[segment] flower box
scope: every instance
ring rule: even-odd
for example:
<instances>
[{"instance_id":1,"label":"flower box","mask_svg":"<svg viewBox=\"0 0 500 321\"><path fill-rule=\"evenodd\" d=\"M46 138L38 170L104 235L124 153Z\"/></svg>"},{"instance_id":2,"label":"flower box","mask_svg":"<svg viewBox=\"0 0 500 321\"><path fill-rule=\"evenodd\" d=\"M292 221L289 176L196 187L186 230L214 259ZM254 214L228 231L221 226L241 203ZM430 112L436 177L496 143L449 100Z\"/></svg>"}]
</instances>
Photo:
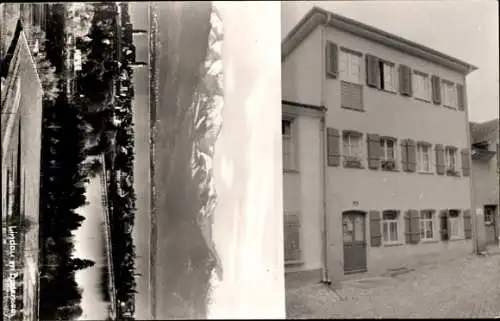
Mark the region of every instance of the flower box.
<instances>
[{"instance_id":1,"label":"flower box","mask_svg":"<svg viewBox=\"0 0 500 321\"><path fill-rule=\"evenodd\" d=\"M390 171L395 170L396 166L396 164L395 160L382 160L381 165L381 167L382 169Z\"/></svg>"},{"instance_id":2,"label":"flower box","mask_svg":"<svg viewBox=\"0 0 500 321\"><path fill-rule=\"evenodd\" d=\"M353 168L362 168L361 161L358 157L351 156L344 158L344 167Z\"/></svg>"},{"instance_id":3,"label":"flower box","mask_svg":"<svg viewBox=\"0 0 500 321\"><path fill-rule=\"evenodd\" d=\"M453 169L447 169L446 171L446 175L449 176L459 176L459 174L457 170Z\"/></svg>"}]
</instances>

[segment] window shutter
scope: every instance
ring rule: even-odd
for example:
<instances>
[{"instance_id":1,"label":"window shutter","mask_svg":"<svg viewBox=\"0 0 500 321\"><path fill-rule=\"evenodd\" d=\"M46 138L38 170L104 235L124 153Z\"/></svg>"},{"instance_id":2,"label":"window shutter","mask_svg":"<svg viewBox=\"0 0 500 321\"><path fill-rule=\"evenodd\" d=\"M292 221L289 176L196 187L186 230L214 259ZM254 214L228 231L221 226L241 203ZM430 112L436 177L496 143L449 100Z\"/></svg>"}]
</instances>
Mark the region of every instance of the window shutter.
<instances>
[{"instance_id":1,"label":"window shutter","mask_svg":"<svg viewBox=\"0 0 500 321\"><path fill-rule=\"evenodd\" d=\"M367 85L371 87L377 88L381 88L381 82L379 60L378 58L372 55L368 54L367 53L365 57L366 59L366 75Z\"/></svg>"},{"instance_id":2,"label":"window shutter","mask_svg":"<svg viewBox=\"0 0 500 321\"><path fill-rule=\"evenodd\" d=\"M411 235L410 239L412 244L418 244L420 241L420 219L419 212L416 210L410 210L410 231Z\"/></svg>"},{"instance_id":3,"label":"window shutter","mask_svg":"<svg viewBox=\"0 0 500 321\"><path fill-rule=\"evenodd\" d=\"M377 247L381 245L381 236L382 238L381 229L381 215L379 211L369 211L370 219L370 232L371 246L373 247Z\"/></svg>"},{"instance_id":4,"label":"window shutter","mask_svg":"<svg viewBox=\"0 0 500 321\"><path fill-rule=\"evenodd\" d=\"M416 170L416 144L414 140L408 139L407 142L407 172L415 172Z\"/></svg>"},{"instance_id":5,"label":"window shutter","mask_svg":"<svg viewBox=\"0 0 500 321\"><path fill-rule=\"evenodd\" d=\"M472 237L472 228L471 213L469 209L467 209L463 211L464 230L464 235L466 239L471 239Z\"/></svg>"},{"instance_id":6,"label":"window shutter","mask_svg":"<svg viewBox=\"0 0 500 321\"><path fill-rule=\"evenodd\" d=\"M458 108L460 111L464 111L465 109L465 97L464 86L460 84L458 84L456 85L457 91L457 96Z\"/></svg>"},{"instance_id":7,"label":"window shutter","mask_svg":"<svg viewBox=\"0 0 500 321\"><path fill-rule=\"evenodd\" d=\"M404 216L405 228L405 243L407 244L411 244L411 210L407 210L409 211L406 211Z\"/></svg>"},{"instance_id":8,"label":"window shutter","mask_svg":"<svg viewBox=\"0 0 500 321\"><path fill-rule=\"evenodd\" d=\"M436 171L438 175L444 175L445 171L444 154L444 148L442 144L436 144L435 148L436 156Z\"/></svg>"},{"instance_id":9,"label":"window shutter","mask_svg":"<svg viewBox=\"0 0 500 321\"><path fill-rule=\"evenodd\" d=\"M380 143L380 136L377 134L368 134L367 136L368 150L368 167L371 169L378 169L380 165L380 160L382 149Z\"/></svg>"},{"instance_id":10,"label":"window shutter","mask_svg":"<svg viewBox=\"0 0 500 321\"><path fill-rule=\"evenodd\" d=\"M301 259L300 238L300 224L299 215L293 214L285 213L284 217L285 229L284 231L285 237L284 245L285 249L284 257L285 255L285 261L298 261Z\"/></svg>"},{"instance_id":11,"label":"window shutter","mask_svg":"<svg viewBox=\"0 0 500 321\"><path fill-rule=\"evenodd\" d=\"M470 174L470 169L469 154L469 150L467 149L462 149L461 152L461 157L462 171L462 175L465 176L469 176Z\"/></svg>"},{"instance_id":12,"label":"window shutter","mask_svg":"<svg viewBox=\"0 0 500 321\"><path fill-rule=\"evenodd\" d=\"M411 75L411 70L408 66L404 65L400 65L399 67L400 91L401 94L407 96L412 96Z\"/></svg>"},{"instance_id":13,"label":"window shutter","mask_svg":"<svg viewBox=\"0 0 500 321\"><path fill-rule=\"evenodd\" d=\"M407 152L408 146L408 141L406 140L402 140L401 145L401 154L402 170L406 172L407 170L408 172L408 156Z\"/></svg>"},{"instance_id":14,"label":"window shutter","mask_svg":"<svg viewBox=\"0 0 500 321\"><path fill-rule=\"evenodd\" d=\"M327 155L328 159L327 160L328 166L339 166L340 162L340 137L338 129L330 128L331 127L327 128Z\"/></svg>"},{"instance_id":15,"label":"window shutter","mask_svg":"<svg viewBox=\"0 0 500 321\"><path fill-rule=\"evenodd\" d=\"M434 75L431 77L432 87L432 96L434 104L439 105L441 102L441 96L440 79L438 76Z\"/></svg>"},{"instance_id":16,"label":"window shutter","mask_svg":"<svg viewBox=\"0 0 500 321\"><path fill-rule=\"evenodd\" d=\"M326 53L325 57L326 61L325 63L326 69L326 77L329 78L336 79L338 76L338 47L335 43L328 41L326 43Z\"/></svg>"}]
</instances>

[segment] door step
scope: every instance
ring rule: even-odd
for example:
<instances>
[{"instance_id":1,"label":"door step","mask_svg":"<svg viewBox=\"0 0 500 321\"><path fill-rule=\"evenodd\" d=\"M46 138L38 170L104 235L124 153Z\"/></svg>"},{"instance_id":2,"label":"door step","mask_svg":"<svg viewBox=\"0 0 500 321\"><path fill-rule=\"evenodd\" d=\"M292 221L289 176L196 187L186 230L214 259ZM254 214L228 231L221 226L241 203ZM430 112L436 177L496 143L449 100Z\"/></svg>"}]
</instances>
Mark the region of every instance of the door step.
<instances>
[{"instance_id":1,"label":"door step","mask_svg":"<svg viewBox=\"0 0 500 321\"><path fill-rule=\"evenodd\" d=\"M393 277L400 275L409 273L413 271L414 271L414 269L404 266L405 267L400 267L387 269L385 273L382 275L386 276Z\"/></svg>"}]
</instances>

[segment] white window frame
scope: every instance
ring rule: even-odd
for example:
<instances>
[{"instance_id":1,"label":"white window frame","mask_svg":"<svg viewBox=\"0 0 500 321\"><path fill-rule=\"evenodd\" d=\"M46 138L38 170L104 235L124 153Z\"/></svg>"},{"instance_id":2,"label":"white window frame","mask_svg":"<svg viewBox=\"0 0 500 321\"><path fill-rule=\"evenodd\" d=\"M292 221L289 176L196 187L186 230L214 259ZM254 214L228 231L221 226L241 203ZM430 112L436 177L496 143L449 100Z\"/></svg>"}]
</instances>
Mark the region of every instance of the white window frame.
<instances>
[{"instance_id":1,"label":"white window frame","mask_svg":"<svg viewBox=\"0 0 500 321\"><path fill-rule=\"evenodd\" d=\"M441 91L443 104L444 106L456 109L457 108L457 104L458 96L456 86L454 83L445 80L441 82Z\"/></svg>"},{"instance_id":2,"label":"white window frame","mask_svg":"<svg viewBox=\"0 0 500 321\"><path fill-rule=\"evenodd\" d=\"M362 149L361 151L362 145L361 147L362 141L362 136L351 133L343 133L342 138L342 151L344 158L355 158L361 161L361 155ZM357 145L353 145L352 142L353 138L356 142L357 140ZM347 141L347 146L346 143L346 139ZM346 151L346 147L347 149L347 154Z\"/></svg>"},{"instance_id":3,"label":"white window frame","mask_svg":"<svg viewBox=\"0 0 500 321\"><path fill-rule=\"evenodd\" d=\"M282 130L282 155L283 171L297 171L298 168L297 163L297 157L295 137L294 128L295 123L295 119L291 118L282 118L282 127L284 122L288 123L289 133L285 133Z\"/></svg>"},{"instance_id":4,"label":"white window frame","mask_svg":"<svg viewBox=\"0 0 500 321\"><path fill-rule=\"evenodd\" d=\"M463 238L463 227L462 214L460 210L450 210L448 212L449 238L450 240L459 239ZM452 217L451 214L452 211L454 211L458 212L458 216L456 217ZM452 232L457 232L455 233Z\"/></svg>"},{"instance_id":5,"label":"white window frame","mask_svg":"<svg viewBox=\"0 0 500 321\"><path fill-rule=\"evenodd\" d=\"M430 102L431 97L430 80L429 76L427 74L419 72L415 70L414 70L412 74L412 88L413 96L417 99L423 100L427 102Z\"/></svg>"},{"instance_id":6,"label":"white window frame","mask_svg":"<svg viewBox=\"0 0 500 321\"><path fill-rule=\"evenodd\" d=\"M445 147L445 166L446 170L455 170L458 168L457 165L457 150L454 148L449 147ZM453 165L451 161L451 160L453 159Z\"/></svg>"},{"instance_id":7,"label":"white window frame","mask_svg":"<svg viewBox=\"0 0 500 321\"><path fill-rule=\"evenodd\" d=\"M349 50L345 48L340 48L339 55L339 78L344 81L355 84L362 84L362 54L356 53Z\"/></svg>"},{"instance_id":8,"label":"white window frame","mask_svg":"<svg viewBox=\"0 0 500 321\"><path fill-rule=\"evenodd\" d=\"M419 143L418 145L417 143L417 159L418 171L424 173L430 173L433 171L432 164L432 149L430 145L424 144ZM427 165L427 169L424 165L425 163L424 158L425 150L423 149L427 149L428 160Z\"/></svg>"},{"instance_id":9,"label":"white window frame","mask_svg":"<svg viewBox=\"0 0 500 321\"><path fill-rule=\"evenodd\" d=\"M401 235L400 227L401 229L400 216L400 212L396 210L386 210L382 212L382 222L381 220L382 227L382 244L385 245L389 245L402 244ZM396 214L396 218L394 219L386 219L384 218L384 214L388 212L392 212ZM395 225L396 227L396 239L391 239L391 232L390 234L391 228L390 230L391 225ZM385 234L385 228L387 225L387 230L388 234ZM387 235L387 239L386 241L386 237Z\"/></svg>"},{"instance_id":10,"label":"white window frame","mask_svg":"<svg viewBox=\"0 0 500 321\"><path fill-rule=\"evenodd\" d=\"M381 137L381 146L383 151L382 156L382 160L385 161L391 160L395 161L396 159L396 142L392 139L383 137L382 139ZM389 151L388 153L389 148L388 146L388 142L391 142L392 144L392 157L388 157Z\"/></svg>"},{"instance_id":11,"label":"white window frame","mask_svg":"<svg viewBox=\"0 0 500 321\"><path fill-rule=\"evenodd\" d=\"M383 77L383 82L381 82L382 88L384 90L389 92L396 93L397 89L398 79L395 65L384 61L380 61L381 73Z\"/></svg>"},{"instance_id":12,"label":"white window frame","mask_svg":"<svg viewBox=\"0 0 500 321\"><path fill-rule=\"evenodd\" d=\"M422 210L420 213L420 229L421 233L420 236L422 241L432 241L436 239L437 233L435 217L435 211L431 210ZM427 237L428 227L428 223L430 223L431 227L431 238ZM430 212L430 218L426 217L425 214L429 214Z\"/></svg>"}]
</instances>

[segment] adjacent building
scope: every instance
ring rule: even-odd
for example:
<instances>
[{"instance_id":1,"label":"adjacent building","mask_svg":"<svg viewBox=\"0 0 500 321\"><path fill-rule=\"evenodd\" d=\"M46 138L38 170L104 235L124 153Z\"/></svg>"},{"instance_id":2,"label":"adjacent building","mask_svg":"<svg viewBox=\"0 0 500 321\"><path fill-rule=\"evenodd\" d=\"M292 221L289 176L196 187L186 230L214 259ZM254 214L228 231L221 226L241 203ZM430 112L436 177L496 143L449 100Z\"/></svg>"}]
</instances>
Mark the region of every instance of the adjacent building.
<instances>
[{"instance_id":1,"label":"adjacent building","mask_svg":"<svg viewBox=\"0 0 500 321\"><path fill-rule=\"evenodd\" d=\"M282 43L283 151L283 175L286 271L323 271L322 280L335 282L352 273L379 274L421 263L471 253L473 249L471 204L470 150L466 87L466 76L477 68L468 63L364 24L315 7L291 30Z\"/></svg>"},{"instance_id":2,"label":"adjacent building","mask_svg":"<svg viewBox=\"0 0 500 321\"><path fill-rule=\"evenodd\" d=\"M498 154L499 152L499 119L494 119L487 122L470 124L471 138L472 161L473 199L475 207L481 209L483 213L484 228L479 229L482 235L481 239L482 243L486 246L499 244L500 234L499 199L499 185L500 163Z\"/></svg>"}]
</instances>

